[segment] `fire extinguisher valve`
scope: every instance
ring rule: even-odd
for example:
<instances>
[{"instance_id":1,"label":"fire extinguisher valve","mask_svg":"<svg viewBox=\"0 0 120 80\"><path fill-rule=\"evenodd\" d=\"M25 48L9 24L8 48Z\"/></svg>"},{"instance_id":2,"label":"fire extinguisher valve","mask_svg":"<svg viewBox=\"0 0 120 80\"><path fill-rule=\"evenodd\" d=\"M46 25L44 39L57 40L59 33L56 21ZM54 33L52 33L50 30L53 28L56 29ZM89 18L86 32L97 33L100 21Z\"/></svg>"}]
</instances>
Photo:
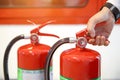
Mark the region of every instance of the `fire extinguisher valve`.
<instances>
[{"instance_id":1,"label":"fire extinguisher valve","mask_svg":"<svg viewBox=\"0 0 120 80\"><path fill-rule=\"evenodd\" d=\"M76 33L76 38L78 39L77 44L78 47L84 48L87 44L90 39L97 39L96 38L96 36L93 38L90 36L90 33L88 33L87 28L84 29ZM110 43L110 42L106 37L105 40L109 43ZM108 44L104 44L106 47Z\"/></svg>"},{"instance_id":2,"label":"fire extinguisher valve","mask_svg":"<svg viewBox=\"0 0 120 80\"><path fill-rule=\"evenodd\" d=\"M77 43L77 47L84 48L86 47L87 43L90 38L90 37L86 28L76 33Z\"/></svg>"},{"instance_id":3,"label":"fire extinguisher valve","mask_svg":"<svg viewBox=\"0 0 120 80\"><path fill-rule=\"evenodd\" d=\"M31 35L30 40L31 38L31 43L35 44L39 42L38 35L34 33L32 34Z\"/></svg>"},{"instance_id":4,"label":"fire extinguisher valve","mask_svg":"<svg viewBox=\"0 0 120 80\"><path fill-rule=\"evenodd\" d=\"M77 41L77 46L81 48L85 48L87 44L87 39L84 37L79 37Z\"/></svg>"}]
</instances>

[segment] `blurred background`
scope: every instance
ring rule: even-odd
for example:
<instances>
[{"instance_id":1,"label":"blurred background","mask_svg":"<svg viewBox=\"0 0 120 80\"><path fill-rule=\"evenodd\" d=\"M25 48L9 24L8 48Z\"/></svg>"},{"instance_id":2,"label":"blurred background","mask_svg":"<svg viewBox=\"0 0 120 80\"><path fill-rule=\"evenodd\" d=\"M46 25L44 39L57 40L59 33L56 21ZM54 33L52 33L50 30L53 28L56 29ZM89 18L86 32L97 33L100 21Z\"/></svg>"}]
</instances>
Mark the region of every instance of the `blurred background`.
<instances>
[{"instance_id":1,"label":"blurred background","mask_svg":"<svg viewBox=\"0 0 120 80\"><path fill-rule=\"evenodd\" d=\"M107 0L1 0L0 3L0 43L0 70L0 79L3 79L3 60L4 52L9 42L15 37L20 34L29 34L32 29L33 29L44 22L51 20L55 20L55 22L41 29L41 32L45 32L55 34L59 36L61 37L59 38L71 37L75 37L76 32L77 32L87 27L87 22L90 17L96 13L105 2ZM101 61L101 73L102 80L120 80L120 53L119 44L120 46L120 36L119 38L120 31L120 27L119 20L115 25L111 35L109 38L110 42L110 45L106 47L104 46L98 47L100 46L93 46L88 44L87 47L88 48L98 51L101 55L102 60ZM26 44L31 42L28 40L21 40L16 43L12 48L10 53L9 62L9 66L10 78L12 79L16 79L17 77L17 50L21 45ZM55 53L53 57L53 72L54 80L59 80L59 57L62 51L63 51L70 48L75 46L75 44L66 44L62 46L55 52ZM59 39L48 37L40 37L40 42L43 43L47 44L51 46ZM36 25L35 25L26 21L29 20L33 21Z\"/></svg>"}]
</instances>

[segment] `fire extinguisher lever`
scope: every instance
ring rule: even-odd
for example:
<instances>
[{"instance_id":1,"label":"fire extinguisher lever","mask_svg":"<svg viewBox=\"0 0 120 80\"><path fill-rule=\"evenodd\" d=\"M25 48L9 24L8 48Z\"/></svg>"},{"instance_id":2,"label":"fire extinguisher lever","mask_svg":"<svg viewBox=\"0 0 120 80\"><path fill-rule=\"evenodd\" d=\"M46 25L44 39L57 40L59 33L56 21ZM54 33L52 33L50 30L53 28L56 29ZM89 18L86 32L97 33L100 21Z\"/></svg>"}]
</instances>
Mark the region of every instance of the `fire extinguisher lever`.
<instances>
[{"instance_id":1,"label":"fire extinguisher lever","mask_svg":"<svg viewBox=\"0 0 120 80\"><path fill-rule=\"evenodd\" d=\"M42 24L36 28L30 31L32 32L30 32L31 34L35 33L39 35L40 36L49 36L59 38L59 36L53 34L43 33L40 32L40 29L44 27L49 24L55 22L52 20L50 21L48 21Z\"/></svg>"},{"instance_id":2,"label":"fire extinguisher lever","mask_svg":"<svg viewBox=\"0 0 120 80\"><path fill-rule=\"evenodd\" d=\"M90 39L90 34L89 36L88 32L86 28L76 33L76 38L84 37L85 38L88 40Z\"/></svg>"},{"instance_id":3,"label":"fire extinguisher lever","mask_svg":"<svg viewBox=\"0 0 120 80\"><path fill-rule=\"evenodd\" d=\"M88 34L87 28L84 29L76 33L76 38L78 39L77 43L78 41L77 45L78 43L79 47L85 47L90 39L95 39L96 37L96 36L93 38L91 38L89 32ZM110 42L106 37L106 42L107 40L109 44ZM106 44L105 45L106 47Z\"/></svg>"}]
</instances>

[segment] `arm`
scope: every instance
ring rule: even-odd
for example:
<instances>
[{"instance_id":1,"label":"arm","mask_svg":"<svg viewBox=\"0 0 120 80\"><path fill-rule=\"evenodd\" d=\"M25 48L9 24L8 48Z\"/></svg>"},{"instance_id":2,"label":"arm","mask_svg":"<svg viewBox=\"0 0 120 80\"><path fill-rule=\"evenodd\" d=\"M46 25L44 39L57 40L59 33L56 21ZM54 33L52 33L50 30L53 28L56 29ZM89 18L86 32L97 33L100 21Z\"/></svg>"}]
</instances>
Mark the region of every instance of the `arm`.
<instances>
[{"instance_id":1,"label":"arm","mask_svg":"<svg viewBox=\"0 0 120 80\"><path fill-rule=\"evenodd\" d=\"M115 20L116 22L118 18L119 19L118 15L116 14L120 14L119 10L120 8L119 8L120 6L118 4L120 4L120 0L119 0L110 0L106 1L110 3L105 4L101 10L89 19L87 26L88 33L90 33L90 36L95 38L91 38L89 41L90 44L97 45L103 45L107 46L109 43L110 42L106 40L109 38L109 37L112 31L113 27L115 23ZM117 7L112 4L112 7L111 5L112 1L113 1L115 5L117 5Z\"/></svg>"}]
</instances>

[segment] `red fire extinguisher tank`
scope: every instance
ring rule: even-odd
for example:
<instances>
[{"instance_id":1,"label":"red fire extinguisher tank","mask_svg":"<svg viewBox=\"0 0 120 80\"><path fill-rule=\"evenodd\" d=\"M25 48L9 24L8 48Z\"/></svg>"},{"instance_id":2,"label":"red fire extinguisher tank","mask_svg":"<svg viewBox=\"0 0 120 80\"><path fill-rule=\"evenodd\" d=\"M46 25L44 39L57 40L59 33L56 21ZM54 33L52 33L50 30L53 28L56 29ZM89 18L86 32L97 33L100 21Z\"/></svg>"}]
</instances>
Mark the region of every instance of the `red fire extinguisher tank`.
<instances>
[{"instance_id":1,"label":"red fire extinguisher tank","mask_svg":"<svg viewBox=\"0 0 120 80\"><path fill-rule=\"evenodd\" d=\"M50 74L49 70L50 64L51 59L53 54L57 48L63 44L68 43L76 43L76 47L74 48L69 49L62 52L60 56L60 80L101 80L101 74L100 70L101 64L101 57L99 53L98 52L91 49L85 48L87 43L87 37L85 37L86 35L83 37L81 36L76 39L77 38L71 38L69 37L61 39L54 44L51 48L49 52L49 56L48 56L45 68L45 80L50 80L49 76Z\"/></svg>"},{"instance_id":2,"label":"red fire extinguisher tank","mask_svg":"<svg viewBox=\"0 0 120 80\"><path fill-rule=\"evenodd\" d=\"M40 29L49 23L50 23L52 22L47 22L36 28L31 31L31 38L30 36L31 43L21 46L18 50L18 80L44 80L44 67L48 53L50 49L50 46L49 46L45 44L39 43L39 39L38 39L39 37L37 36L50 36L59 38L59 37L53 34L42 33L38 31L40 30ZM50 70L51 74L50 75L52 76L52 70ZM51 80L52 80L52 78L51 76Z\"/></svg>"},{"instance_id":3,"label":"red fire extinguisher tank","mask_svg":"<svg viewBox=\"0 0 120 80\"><path fill-rule=\"evenodd\" d=\"M101 80L101 69L100 71L101 63L101 58L100 54L96 51L91 49L86 48L86 46L88 42L88 40L92 37L90 37L88 32L86 28L85 29L80 31L77 33L76 34L76 38L71 38L69 37L61 39L54 44L51 48L49 52L49 56L48 56L45 68L45 80L50 80L49 75L51 74L49 74L50 72L49 71L50 63L52 56L57 48L63 44L68 43L75 43L77 47L69 49L62 52L60 56L60 80Z\"/></svg>"},{"instance_id":4,"label":"red fire extinguisher tank","mask_svg":"<svg viewBox=\"0 0 120 80\"><path fill-rule=\"evenodd\" d=\"M84 48L83 49L78 47L79 48L73 48L65 51L61 54L60 59L60 80L100 80L100 74L101 76L100 71L100 55L99 53L95 51L90 49Z\"/></svg>"},{"instance_id":5,"label":"red fire extinguisher tank","mask_svg":"<svg viewBox=\"0 0 120 80\"><path fill-rule=\"evenodd\" d=\"M44 80L44 68L46 57L50 48L48 45L38 43L36 44L31 44L33 43L22 46L18 49L18 80L27 80L25 79L30 80Z\"/></svg>"}]
</instances>

